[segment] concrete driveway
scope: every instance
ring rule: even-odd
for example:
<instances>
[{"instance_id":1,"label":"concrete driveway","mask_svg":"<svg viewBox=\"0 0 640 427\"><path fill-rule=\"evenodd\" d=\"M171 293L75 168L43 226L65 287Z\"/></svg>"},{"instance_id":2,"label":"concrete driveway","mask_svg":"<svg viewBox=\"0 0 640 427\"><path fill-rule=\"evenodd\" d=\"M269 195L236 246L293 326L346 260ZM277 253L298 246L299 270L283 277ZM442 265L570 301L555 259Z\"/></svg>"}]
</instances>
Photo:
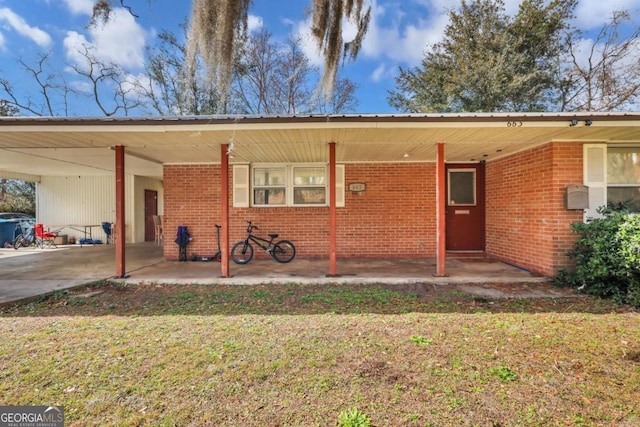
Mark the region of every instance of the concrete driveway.
<instances>
[{"instance_id":1,"label":"concrete driveway","mask_svg":"<svg viewBox=\"0 0 640 427\"><path fill-rule=\"evenodd\" d=\"M0 304L31 297L77 286L113 277L115 273L115 247L111 245L82 246L78 245L65 245L57 248L37 249L32 247L28 248L12 249L0 249ZM126 269L129 273L140 268L162 262L162 249L150 243L127 245L126 252Z\"/></svg>"}]
</instances>

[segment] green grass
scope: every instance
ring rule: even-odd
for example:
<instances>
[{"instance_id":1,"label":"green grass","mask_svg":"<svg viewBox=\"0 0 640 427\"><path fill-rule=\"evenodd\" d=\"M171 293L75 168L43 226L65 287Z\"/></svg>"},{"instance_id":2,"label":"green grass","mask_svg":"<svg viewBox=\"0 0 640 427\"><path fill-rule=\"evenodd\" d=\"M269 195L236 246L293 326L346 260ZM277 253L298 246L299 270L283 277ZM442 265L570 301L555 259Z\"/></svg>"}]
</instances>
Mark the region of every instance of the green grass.
<instances>
[{"instance_id":1,"label":"green grass","mask_svg":"<svg viewBox=\"0 0 640 427\"><path fill-rule=\"evenodd\" d=\"M319 426L342 425L400 426L491 426L640 425L640 313L596 299L552 300L487 301L480 303L465 295L416 295L413 290L381 286L304 286L294 285L241 287L201 286L121 286L104 284L94 288L72 291L0 309L0 403L4 405L64 405L67 426L141 425L246 426ZM86 298L84 293L103 291Z\"/></svg>"}]
</instances>

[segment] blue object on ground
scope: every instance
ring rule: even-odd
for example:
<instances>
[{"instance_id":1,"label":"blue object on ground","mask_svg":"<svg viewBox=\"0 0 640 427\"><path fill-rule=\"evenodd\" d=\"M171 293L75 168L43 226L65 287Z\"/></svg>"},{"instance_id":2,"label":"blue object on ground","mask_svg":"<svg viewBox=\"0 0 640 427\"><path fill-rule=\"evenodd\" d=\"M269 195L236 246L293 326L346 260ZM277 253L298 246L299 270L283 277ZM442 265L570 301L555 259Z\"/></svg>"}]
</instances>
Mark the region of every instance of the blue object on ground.
<instances>
[{"instance_id":1,"label":"blue object on ground","mask_svg":"<svg viewBox=\"0 0 640 427\"><path fill-rule=\"evenodd\" d=\"M186 247L191 240L191 237L187 230L187 226L178 226L177 236L175 242L175 243L179 245L179 261L186 261L187 258L186 253Z\"/></svg>"},{"instance_id":2,"label":"blue object on ground","mask_svg":"<svg viewBox=\"0 0 640 427\"><path fill-rule=\"evenodd\" d=\"M103 242L99 239L82 238L78 240L78 243L81 245L91 245L100 244Z\"/></svg>"}]
</instances>

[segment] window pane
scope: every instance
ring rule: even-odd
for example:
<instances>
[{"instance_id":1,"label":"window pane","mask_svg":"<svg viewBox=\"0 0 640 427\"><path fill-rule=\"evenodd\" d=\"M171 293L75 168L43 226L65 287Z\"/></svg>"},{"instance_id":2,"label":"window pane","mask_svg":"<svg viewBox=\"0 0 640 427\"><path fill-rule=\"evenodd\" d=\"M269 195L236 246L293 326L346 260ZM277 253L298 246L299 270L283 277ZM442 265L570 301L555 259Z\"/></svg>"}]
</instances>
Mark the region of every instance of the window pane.
<instances>
[{"instance_id":1,"label":"window pane","mask_svg":"<svg viewBox=\"0 0 640 427\"><path fill-rule=\"evenodd\" d=\"M610 148L607 152L607 180L608 184L640 184L640 150L637 148Z\"/></svg>"},{"instance_id":2,"label":"window pane","mask_svg":"<svg viewBox=\"0 0 640 427\"><path fill-rule=\"evenodd\" d=\"M326 169L323 167L294 167L294 185L324 185L325 181Z\"/></svg>"},{"instance_id":3,"label":"window pane","mask_svg":"<svg viewBox=\"0 0 640 427\"><path fill-rule=\"evenodd\" d=\"M285 205L285 188L262 188L260 189L254 189L254 204L259 205Z\"/></svg>"},{"instance_id":4,"label":"window pane","mask_svg":"<svg viewBox=\"0 0 640 427\"><path fill-rule=\"evenodd\" d=\"M634 187L607 187L607 199L608 205L616 207L625 207L634 212L640 212L640 188Z\"/></svg>"},{"instance_id":5,"label":"window pane","mask_svg":"<svg viewBox=\"0 0 640 427\"><path fill-rule=\"evenodd\" d=\"M449 205L475 205L475 171L449 171Z\"/></svg>"},{"instance_id":6,"label":"window pane","mask_svg":"<svg viewBox=\"0 0 640 427\"><path fill-rule=\"evenodd\" d=\"M326 193L325 188L312 187L314 188L294 188L294 204L298 205L301 204L325 204L326 197Z\"/></svg>"},{"instance_id":7,"label":"window pane","mask_svg":"<svg viewBox=\"0 0 640 427\"><path fill-rule=\"evenodd\" d=\"M266 186L285 185L285 168L255 168L253 176L255 177L253 182L255 186Z\"/></svg>"}]
</instances>

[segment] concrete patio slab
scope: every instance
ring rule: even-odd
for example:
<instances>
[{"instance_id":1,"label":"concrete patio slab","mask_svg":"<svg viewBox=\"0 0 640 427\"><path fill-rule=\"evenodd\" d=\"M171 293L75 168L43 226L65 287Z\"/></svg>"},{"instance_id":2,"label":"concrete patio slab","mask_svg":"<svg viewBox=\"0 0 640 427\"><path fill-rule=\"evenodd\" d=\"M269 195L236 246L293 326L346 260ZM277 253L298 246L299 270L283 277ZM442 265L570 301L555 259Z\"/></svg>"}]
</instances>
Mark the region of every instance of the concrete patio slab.
<instances>
[{"instance_id":1,"label":"concrete patio slab","mask_svg":"<svg viewBox=\"0 0 640 427\"><path fill-rule=\"evenodd\" d=\"M446 263L447 277L435 277L436 271L435 259L338 259L336 276L328 276L329 260L294 259L290 264L280 264L269 258L257 258L245 265L230 264L230 277L222 279L220 264L216 262L168 261L163 260L162 248L148 242L126 246L126 278L115 278L115 247L111 245L84 246L72 245L46 250L30 248L12 249L0 249L0 304L29 298L102 280L108 280L131 284L196 284L219 285L291 284L405 284L422 283L438 285L453 285L465 292L489 298L530 297L564 297L572 295L572 291L553 287L546 279L498 261L481 258L447 258Z\"/></svg>"}]
</instances>

